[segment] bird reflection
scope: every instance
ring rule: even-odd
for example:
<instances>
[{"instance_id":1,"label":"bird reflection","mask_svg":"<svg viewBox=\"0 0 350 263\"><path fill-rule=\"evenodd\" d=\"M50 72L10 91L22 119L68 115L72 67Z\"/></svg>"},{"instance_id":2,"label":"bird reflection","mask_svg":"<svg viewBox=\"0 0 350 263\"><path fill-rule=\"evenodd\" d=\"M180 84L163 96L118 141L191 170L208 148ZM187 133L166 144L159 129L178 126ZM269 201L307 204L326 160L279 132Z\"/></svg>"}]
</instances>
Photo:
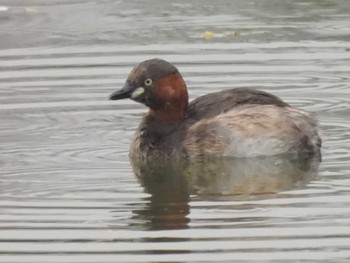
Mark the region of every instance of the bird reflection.
<instances>
[{"instance_id":1,"label":"bird reflection","mask_svg":"<svg viewBox=\"0 0 350 263\"><path fill-rule=\"evenodd\" d=\"M191 194L207 199L241 200L255 198L266 198L279 192L302 187L317 175L320 159L320 155L281 155L255 158L213 158L197 160L178 159L172 160L131 160L133 170L146 192L151 195L148 206L143 210L135 211L135 216L146 221L151 229L179 229L188 227L190 208L189 203Z\"/></svg>"}]
</instances>

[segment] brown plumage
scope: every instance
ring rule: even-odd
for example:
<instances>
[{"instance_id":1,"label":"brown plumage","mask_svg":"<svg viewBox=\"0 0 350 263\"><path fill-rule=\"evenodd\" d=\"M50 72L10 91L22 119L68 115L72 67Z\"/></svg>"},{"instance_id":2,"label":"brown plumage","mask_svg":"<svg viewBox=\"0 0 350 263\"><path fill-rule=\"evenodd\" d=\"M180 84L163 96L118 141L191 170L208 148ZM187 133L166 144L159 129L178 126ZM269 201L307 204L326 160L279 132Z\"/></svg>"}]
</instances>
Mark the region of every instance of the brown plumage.
<instances>
[{"instance_id":1,"label":"brown plumage","mask_svg":"<svg viewBox=\"0 0 350 263\"><path fill-rule=\"evenodd\" d=\"M246 88L232 89L208 94L196 99L189 104L186 84L177 69L168 62L158 59L153 59L142 62L134 68L127 79L125 87L113 93L109 98L113 100L130 98L149 107L149 111L144 118L135 134L130 150L131 157L154 158L160 158L174 156L196 157L211 156L224 156L247 157L288 153L319 152L321 145L321 140L318 134L318 127L317 122L311 114L299 109L292 107L274 95L261 91Z\"/></svg>"}]
</instances>

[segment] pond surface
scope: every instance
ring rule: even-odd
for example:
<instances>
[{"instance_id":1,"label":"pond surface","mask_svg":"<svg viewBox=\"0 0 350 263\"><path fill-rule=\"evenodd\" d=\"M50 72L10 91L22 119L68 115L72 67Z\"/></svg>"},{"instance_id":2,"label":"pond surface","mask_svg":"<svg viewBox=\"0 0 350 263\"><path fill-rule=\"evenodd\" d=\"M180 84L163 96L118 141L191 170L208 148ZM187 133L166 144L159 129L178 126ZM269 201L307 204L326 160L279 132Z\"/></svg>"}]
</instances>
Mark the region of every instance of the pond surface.
<instances>
[{"instance_id":1,"label":"pond surface","mask_svg":"<svg viewBox=\"0 0 350 263\"><path fill-rule=\"evenodd\" d=\"M350 262L350 6L347 0L251 1L123 1L1 0L0 8L0 262L194 262L198 261L325 262ZM210 92L236 87L250 87L264 90L279 96L289 103L318 114L323 138L322 160L290 160L267 158L195 165L190 167L160 165L141 170L133 169L127 156L131 138L146 109L130 101L107 101L108 94L122 86L132 66L153 56L169 60L177 66L187 82L191 99Z\"/></svg>"}]
</instances>

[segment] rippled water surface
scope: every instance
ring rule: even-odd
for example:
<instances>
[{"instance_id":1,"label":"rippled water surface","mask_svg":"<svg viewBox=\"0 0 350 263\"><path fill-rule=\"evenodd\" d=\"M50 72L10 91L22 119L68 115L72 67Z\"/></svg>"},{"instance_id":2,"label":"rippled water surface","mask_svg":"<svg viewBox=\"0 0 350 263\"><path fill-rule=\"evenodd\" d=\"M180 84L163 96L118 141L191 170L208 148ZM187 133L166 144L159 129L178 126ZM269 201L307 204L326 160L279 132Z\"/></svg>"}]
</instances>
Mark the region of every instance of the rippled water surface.
<instances>
[{"instance_id":1,"label":"rippled water surface","mask_svg":"<svg viewBox=\"0 0 350 263\"><path fill-rule=\"evenodd\" d=\"M0 262L180 262L211 261L350 262L350 45L350 6L347 0L251 1L132 1L0 0L0 7L0 246ZM315 160L255 159L215 162L190 166L161 164L133 170L127 155L131 137L146 109L130 101L107 101L108 95L123 84L128 73L137 62L159 56L172 62L179 68L188 84L191 99L210 92L236 87L252 87L276 94L291 104L318 114L323 137L322 163Z\"/></svg>"}]
</instances>

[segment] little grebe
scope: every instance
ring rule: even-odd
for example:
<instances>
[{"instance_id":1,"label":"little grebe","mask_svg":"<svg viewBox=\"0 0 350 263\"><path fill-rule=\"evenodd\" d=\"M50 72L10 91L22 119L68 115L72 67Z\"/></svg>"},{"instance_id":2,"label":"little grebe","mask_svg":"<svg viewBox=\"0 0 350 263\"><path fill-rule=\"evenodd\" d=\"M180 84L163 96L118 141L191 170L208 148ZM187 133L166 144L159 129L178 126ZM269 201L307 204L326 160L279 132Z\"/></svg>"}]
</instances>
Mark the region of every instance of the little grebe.
<instances>
[{"instance_id":1,"label":"little grebe","mask_svg":"<svg viewBox=\"0 0 350 263\"><path fill-rule=\"evenodd\" d=\"M293 107L271 94L262 91L245 88L236 88L208 94L200 97L189 103L186 84L176 67L162 59L151 59L141 63L133 69L128 77L124 87L110 95L110 100L116 100L128 98L147 106L149 110L143 119L134 137L130 150L130 158L158 158L174 156L195 157L213 156L218 157L230 156L235 157L251 157L263 155L276 155L286 153L316 153L320 151L321 140L318 134L318 126L317 122L310 113Z\"/></svg>"}]
</instances>

